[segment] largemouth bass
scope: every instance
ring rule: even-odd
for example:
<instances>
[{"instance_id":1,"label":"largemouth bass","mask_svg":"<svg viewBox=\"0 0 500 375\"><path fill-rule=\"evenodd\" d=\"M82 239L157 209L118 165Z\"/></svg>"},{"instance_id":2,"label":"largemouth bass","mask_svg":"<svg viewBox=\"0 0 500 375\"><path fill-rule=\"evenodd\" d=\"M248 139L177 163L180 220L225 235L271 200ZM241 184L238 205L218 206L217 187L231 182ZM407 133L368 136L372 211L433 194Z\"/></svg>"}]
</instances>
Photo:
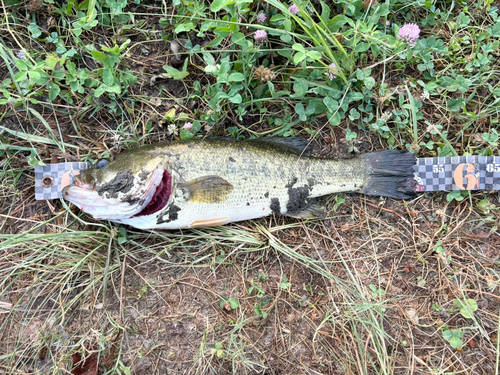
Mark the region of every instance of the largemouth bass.
<instances>
[{"instance_id":1,"label":"largemouth bass","mask_svg":"<svg viewBox=\"0 0 500 375\"><path fill-rule=\"evenodd\" d=\"M63 197L97 219L104 219L142 229L174 229L221 225L232 222L263 217L272 214L303 218L324 217L327 209L314 198L338 192L353 192L404 199L414 196L413 166L416 162L415 155L405 151L390 150L364 154L353 158L337 160L311 157L307 151L307 141L300 138L262 138L258 140L241 141L216 138L212 139L184 141L145 146L116 155L112 161L101 160L75 178L76 184L63 189Z\"/></svg>"}]
</instances>

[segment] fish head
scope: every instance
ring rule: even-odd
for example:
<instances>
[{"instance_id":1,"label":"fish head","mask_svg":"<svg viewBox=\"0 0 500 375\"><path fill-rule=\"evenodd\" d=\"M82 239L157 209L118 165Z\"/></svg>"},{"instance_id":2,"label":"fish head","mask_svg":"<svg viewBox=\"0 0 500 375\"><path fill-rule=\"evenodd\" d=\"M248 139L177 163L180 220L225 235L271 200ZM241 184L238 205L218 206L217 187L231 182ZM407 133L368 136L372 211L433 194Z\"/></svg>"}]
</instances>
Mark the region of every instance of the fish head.
<instances>
[{"instance_id":1,"label":"fish head","mask_svg":"<svg viewBox=\"0 0 500 375\"><path fill-rule=\"evenodd\" d=\"M136 152L133 151L118 155L112 160L101 159L91 167L75 177L75 184L63 188L63 197L77 206L83 211L91 215L95 218L116 221L153 213L163 208L168 202L172 186L172 179L169 171L168 164L163 156L152 153Z\"/></svg>"}]
</instances>

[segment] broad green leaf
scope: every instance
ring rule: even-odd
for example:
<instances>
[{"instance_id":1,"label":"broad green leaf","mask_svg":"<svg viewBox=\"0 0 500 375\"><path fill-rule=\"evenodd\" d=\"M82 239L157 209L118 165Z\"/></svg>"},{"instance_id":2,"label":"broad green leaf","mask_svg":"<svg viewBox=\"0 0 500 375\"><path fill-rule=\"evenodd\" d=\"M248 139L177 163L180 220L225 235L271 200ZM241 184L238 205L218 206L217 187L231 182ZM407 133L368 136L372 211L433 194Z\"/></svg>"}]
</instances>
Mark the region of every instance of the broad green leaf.
<instances>
[{"instance_id":1,"label":"broad green leaf","mask_svg":"<svg viewBox=\"0 0 500 375\"><path fill-rule=\"evenodd\" d=\"M328 96L323 99L323 102L328 109L328 110L332 112L336 111L339 105L337 100L333 99L333 98Z\"/></svg>"},{"instance_id":2,"label":"broad green leaf","mask_svg":"<svg viewBox=\"0 0 500 375\"><path fill-rule=\"evenodd\" d=\"M180 71L177 69L167 65L164 65L163 67L164 69L171 78L175 80L181 80L188 76L189 74L189 72L185 71Z\"/></svg>"},{"instance_id":3,"label":"broad green leaf","mask_svg":"<svg viewBox=\"0 0 500 375\"><path fill-rule=\"evenodd\" d=\"M59 94L60 92L60 87L56 84L53 82L50 83L49 96L49 101L51 102L55 100Z\"/></svg>"},{"instance_id":4,"label":"broad green leaf","mask_svg":"<svg viewBox=\"0 0 500 375\"><path fill-rule=\"evenodd\" d=\"M290 43L292 41L292 37L288 34L286 34L282 33L280 36L280 40L281 40L286 43ZM290 51L285 51L289 54L288 55L292 52Z\"/></svg>"},{"instance_id":5,"label":"broad green leaf","mask_svg":"<svg viewBox=\"0 0 500 375\"><path fill-rule=\"evenodd\" d=\"M79 92L80 87L81 87L79 82L78 81L74 81L70 83L70 87L72 91Z\"/></svg>"},{"instance_id":6,"label":"broad green leaf","mask_svg":"<svg viewBox=\"0 0 500 375\"><path fill-rule=\"evenodd\" d=\"M286 19L283 21L283 25L286 31L290 32L292 29L292 24L291 20L287 19Z\"/></svg>"},{"instance_id":7,"label":"broad green leaf","mask_svg":"<svg viewBox=\"0 0 500 375\"><path fill-rule=\"evenodd\" d=\"M36 39L36 38L40 37L42 33L38 26L37 27L36 23L30 23L30 24L28 27L28 28L30 32L32 37Z\"/></svg>"},{"instance_id":8,"label":"broad green leaf","mask_svg":"<svg viewBox=\"0 0 500 375\"><path fill-rule=\"evenodd\" d=\"M307 102L308 108L309 109L310 107L311 111L313 108L314 110L312 113L316 115L324 113L326 110L327 109L326 106L321 98L313 98Z\"/></svg>"},{"instance_id":9,"label":"broad green leaf","mask_svg":"<svg viewBox=\"0 0 500 375\"><path fill-rule=\"evenodd\" d=\"M119 47L118 52L122 52L131 42L131 39L127 39L126 41L122 43Z\"/></svg>"},{"instance_id":10,"label":"broad green leaf","mask_svg":"<svg viewBox=\"0 0 500 375\"><path fill-rule=\"evenodd\" d=\"M113 70L109 68L105 68L103 69L102 69L101 73L103 80L103 81L106 85L110 86L114 84L114 81Z\"/></svg>"},{"instance_id":11,"label":"broad green leaf","mask_svg":"<svg viewBox=\"0 0 500 375\"><path fill-rule=\"evenodd\" d=\"M371 77L368 77L364 79L364 83L367 89L372 89L375 85L375 79Z\"/></svg>"},{"instance_id":12,"label":"broad green leaf","mask_svg":"<svg viewBox=\"0 0 500 375\"><path fill-rule=\"evenodd\" d=\"M327 25L329 30L332 32L335 32L339 30L344 24L348 22L348 17L347 17L343 15L337 15L330 20Z\"/></svg>"},{"instance_id":13,"label":"broad green leaf","mask_svg":"<svg viewBox=\"0 0 500 375\"><path fill-rule=\"evenodd\" d=\"M272 17L271 16L270 22L277 22L285 19L285 17L281 14L277 14Z\"/></svg>"},{"instance_id":14,"label":"broad green leaf","mask_svg":"<svg viewBox=\"0 0 500 375\"><path fill-rule=\"evenodd\" d=\"M330 7L327 5L322 1L321 2L321 6L322 10L320 18L326 25L329 21L330 17Z\"/></svg>"},{"instance_id":15,"label":"broad green leaf","mask_svg":"<svg viewBox=\"0 0 500 375\"><path fill-rule=\"evenodd\" d=\"M206 73L213 73L211 74L218 72L220 69L220 65L218 64L216 65L207 65L204 69Z\"/></svg>"},{"instance_id":16,"label":"broad green leaf","mask_svg":"<svg viewBox=\"0 0 500 375\"><path fill-rule=\"evenodd\" d=\"M105 62L108 57L109 56L105 53L99 51L93 50L95 51L91 51L92 56L97 60L101 62Z\"/></svg>"},{"instance_id":17,"label":"broad green leaf","mask_svg":"<svg viewBox=\"0 0 500 375\"><path fill-rule=\"evenodd\" d=\"M209 53L204 53L203 56L204 61L208 64L206 65L215 65L215 58Z\"/></svg>"},{"instance_id":18,"label":"broad green leaf","mask_svg":"<svg viewBox=\"0 0 500 375\"><path fill-rule=\"evenodd\" d=\"M27 72L25 71L20 71L22 72L17 72L14 76L14 81L17 82L24 81L27 77Z\"/></svg>"},{"instance_id":19,"label":"broad green leaf","mask_svg":"<svg viewBox=\"0 0 500 375\"><path fill-rule=\"evenodd\" d=\"M367 51L370 47L371 46L367 43L361 43L357 45L353 51L354 52L358 53Z\"/></svg>"},{"instance_id":20,"label":"broad green leaf","mask_svg":"<svg viewBox=\"0 0 500 375\"><path fill-rule=\"evenodd\" d=\"M242 103L242 98L240 94L237 94L229 98L229 100L231 103L238 104Z\"/></svg>"},{"instance_id":21,"label":"broad green leaf","mask_svg":"<svg viewBox=\"0 0 500 375\"><path fill-rule=\"evenodd\" d=\"M46 84L51 78L46 73L41 70L37 70L35 76L34 74L33 79L36 84L41 86L42 85Z\"/></svg>"},{"instance_id":22,"label":"broad green leaf","mask_svg":"<svg viewBox=\"0 0 500 375\"><path fill-rule=\"evenodd\" d=\"M448 102L448 106L450 110L450 111L455 112L460 111L458 110L462 109L465 104L465 99L461 98L456 98L458 99L450 98Z\"/></svg>"},{"instance_id":23,"label":"broad green leaf","mask_svg":"<svg viewBox=\"0 0 500 375\"><path fill-rule=\"evenodd\" d=\"M493 27L493 28L487 30L490 35L496 38L500 38L500 19Z\"/></svg>"},{"instance_id":24,"label":"broad green leaf","mask_svg":"<svg viewBox=\"0 0 500 375\"><path fill-rule=\"evenodd\" d=\"M26 64L23 60L15 58L15 64L18 69L22 71L27 70L28 70L28 68Z\"/></svg>"},{"instance_id":25,"label":"broad green leaf","mask_svg":"<svg viewBox=\"0 0 500 375\"><path fill-rule=\"evenodd\" d=\"M31 80L35 82L41 78L41 76L40 72L36 71L31 71L27 73L29 74L30 80Z\"/></svg>"},{"instance_id":26,"label":"broad green leaf","mask_svg":"<svg viewBox=\"0 0 500 375\"><path fill-rule=\"evenodd\" d=\"M195 27L194 23L190 22L186 23L184 23L177 26L174 30L175 33L177 34L183 32L187 32L195 29Z\"/></svg>"},{"instance_id":27,"label":"broad green leaf","mask_svg":"<svg viewBox=\"0 0 500 375\"><path fill-rule=\"evenodd\" d=\"M247 42L243 33L239 32L234 32L232 36L232 42L240 46L245 47L247 46Z\"/></svg>"},{"instance_id":28,"label":"broad green leaf","mask_svg":"<svg viewBox=\"0 0 500 375\"><path fill-rule=\"evenodd\" d=\"M102 84L97 88L96 88L94 92L94 96L98 98L99 97L105 92L106 86L103 84Z\"/></svg>"},{"instance_id":29,"label":"broad green leaf","mask_svg":"<svg viewBox=\"0 0 500 375\"><path fill-rule=\"evenodd\" d=\"M343 112L341 112L340 110L333 113L332 114L329 110L327 113L330 124L330 125L335 126L339 125L340 124L342 120Z\"/></svg>"},{"instance_id":30,"label":"broad green leaf","mask_svg":"<svg viewBox=\"0 0 500 375\"><path fill-rule=\"evenodd\" d=\"M449 341L449 342L453 349L454 348L458 348L462 347L463 343L462 343L461 339L455 336L453 336Z\"/></svg>"},{"instance_id":31,"label":"broad green leaf","mask_svg":"<svg viewBox=\"0 0 500 375\"><path fill-rule=\"evenodd\" d=\"M305 59L306 59L307 56L304 54L300 52L297 52L293 57L293 61L295 65L297 65Z\"/></svg>"},{"instance_id":32,"label":"broad green leaf","mask_svg":"<svg viewBox=\"0 0 500 375\"><path fill-rule=\"evenodd\" d=\"M363 99L364 97L365 96L361 93L357 92L349 92L351 93L347 94L346 99L347 102L354 101L359 101Z\"/></svg>"},{"instance_id":33,"label":"broad green leaf","mask_svg":"<svg viewBox=\"0 0 500 375\"><path fill-rule=\"evenodd\" d=\"M230 298L228 302L230 303L230 307L233 309L235 309L240 306L239 300L234 297L233 297L231 298Z\"/></svg>"},{"instance_id":34,"label":"broad green leaf","mask_svg":"<svg viewBox=\"0 0 500 375\"><path fill-rule=\"evenodd\" d=\"M230 28L226 27L219 27L214 30L215 35L216 34L219 35L219 36L224 38L230 35L231 35L232 31Z\"/></svg>"},{"instance_id":35,"label":"broad green leaf","mask_svg":"<svg viewBox=\"0 0 500 375\"><path fill-rule=\"evenodd\" d=\"M292 49L303 53L305 54L306 53L306 49L300 44L296 43L292 46Z\"/></svg>"},{"instance_id":36,"label":"broad green leaf","mask_svg":"<svg viewBox=\"0 0 500 375\"><path fill-rule=\"evenodd\" d=\"M308 54L311 57L317 60L321 59L322 56L320 52L316 51L308 51L307 55Z\"/></svg>"},{"instance_id":37,"label":"broad green leaf","mask_svg":"<svg viewBox=\"0 0 500 375\"><path fill-rule=\"evenodd\" d=\"M216 12L220 11L223 8L228 5L233 4L236 2L233 0L214 0L211 6L211 11Z\"/></svg>"},{"instance_id":38,"label":"broad green leaf","mask_svg":"<svg viewBox=\"0 0 500 375\"><path fill-rule=\"evenodd\" d=\"M306 80L300 79L301 80L297 80L293 85L294 95L295 98L300 98L304 96L307 93L308 89L308 84Z\"/></svg>"},{"instance_id":39,"label":"broad green leaf","mask_svg":"<svg viewBox=\"0 0 500 375\"><path fill-rule=\"evenodd\" d=\"M245 76L241 73L231 73L228 78L228 81L231 82L240 82L245 80Z\"/></svg>"},{"instance_id":40,"label":"broad green leaf","mask_svg":"<svg viewBox=\"0 0 500 375\"><path fill-rule=\"evenodd\" d=\"M107 88L106 91L112 93L120 94L121 92L121 88L119 84L116 84L112 86Z\"/></svg>"},{"instance_id":41,"label":"broad green leaf","mask_svg":"<svg viewBox=\"0 0 500 375\"><path fill-rule=\"evenodd\" d=\"M183 140L192 139L194 136L194 134L190 131L186 129L182 129L180 133L180 139Z\"/></svg>"}]
</instances>

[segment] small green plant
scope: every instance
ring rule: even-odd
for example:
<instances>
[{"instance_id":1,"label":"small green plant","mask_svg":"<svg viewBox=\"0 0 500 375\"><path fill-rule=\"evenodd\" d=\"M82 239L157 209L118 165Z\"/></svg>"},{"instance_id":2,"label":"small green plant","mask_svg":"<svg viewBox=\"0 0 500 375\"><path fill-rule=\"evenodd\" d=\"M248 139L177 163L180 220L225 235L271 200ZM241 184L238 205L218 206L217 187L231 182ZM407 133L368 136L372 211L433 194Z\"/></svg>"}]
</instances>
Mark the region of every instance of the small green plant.
<instances>
[{"instance_id":1,"label":"small green plant","mask_svg":"<svg viewBox=\"0 0 500 375\"><path fill-rule=\"evenodd\" d=\"M196 135L201 129L201 123L198 121L193 121L192 125L190 130L188 125L187 127L186 125L191 123L186 123L182 129L181 130L179 135L181 140L185 140L194 138Z\"/></svg>"},{"instance_id":2,"label":"small green plant","mask_svg":"<svg viewBox=\"0 0 500 375\"><path fill-rule=\"evenodd\" d=\"M486 198L482 200L477 204L477 208L485 214L488 214L492 211L500 209L496 206L496 205L492 203L490 199L488 199Z\"/></svg>"},{"instance_id":3,"label":"small green plant","mask_svg":"<svg viewBox=\"0 0 500 375\"><path fill-rule=\"evenodd\" d=\"M443 331L443 338L450 343L451 347L455 349L460 348L461 348L463 344L462 340L461 340L464 335L464 334L461 329L454 330L452 329L448 329Z\"/></svg>"},{"instance_id":4,"label":"small green plant","mask_svg":"<svg viewBox=\"0 0 500 375\"><path fill-rule=\"evenodd\" d=\"M311 106L307 106L307 108L306 109L302 103L298 103L295 107L295 111L299 117L301 121L305 121L312 120L314 119L309 117L315 113L315 108Z\"/></svg>"},{"instance_id":5,"label":"small green plant","mask_svg":"<svg viewBox=\"0 0 500 375\"><path fill-rule=\"evenodd\" d=\"M280 288L284 290L288 290L291 286L291 283L289 283L287 277L285 276L282 277L282 282L280 284Z\"/></svg>"},{"instance_id":6,"label":"small green plant","mask_svg":"<svg viewBox=\"0 0 500 375\"><path fill-rule=\"evenodd\" d=\"M437 312L439 312L443 311L443 308L437 303L435 303L431 306L432 310L433 310Z\"/></svg>"},{"instance_id":7,"label":"small green plant","mask_svg":"<svg viewBox=\"0 0 500 375\"><path fill-rule=\"evenodd\" d=\"M266 303L263 301L258 302L254 308L254 310L255 314L259 317L262 317L263 319L267 318L268 314L269 313L264 310L264 306L266 306Z\"/></svg>"},{"instance_id":8,"label":"small green plant","mask_svg":"<svg viewBox=\"0 0 500 375\"><path fill-rule=\"evenodd\" d=\"M168 65L163 65L163 69L166 71L165 75L167 78L171 78L175 80L182 80L187 77L190 74L187 70L187 65L189 61L190 60L186 59L184 65L182 72L175 68Z\"/></svg>"},{"instance_id":9,"label":"small green plant","mask_svg":"<svg viewBox=\"0 0 500 375\"><path fill-rule=\"evenodd\" d=\"M221 295L220 303L220 307L229 311L229 310L233 310L237 309L240 305L239 301L237 298L233 297L229 298L222 296Z\"/></svg>"},{"instance_id":10,"label":"small green plant","mask_svg":"<svg viewBox=\"0 0 500 375\"><path fill-rule=\"evenodd\" d=\"M483 132L482 137L486 143L487 142L493 149L496 149L498 146L499 135L495 128L491 129L491 133L484 133Z\"/></svg>"},{"instance_id":11,"label":"small green plant","mask_svg":"<svg viewBox=\"0 0 500 375\"><path fill-rule=\"evenodd\" d=\"M440 239L433 248L434 250L446 265L448 265L451 261L451 256L446 256L446 254L445 250L442 245L443 245L443 243Z\"/></svg>"},{"instance_id":12,"label":"small green plant","mask_svg":"<svg viewBox=\"0 0 500 375\"><path fill-rule=\"evenodd\" d=\"M266 282L268 279L268 275L260 271L259 270L258 277L258 281L261 282Z\"/></svg>"},{"instance_id":13,"label":"small green plant","mask_svg":"<svg viewBox=\"0 0 500 375\"><path fill-rule=\"evenodd\" d=\"M459 202L465 199L469 194L469 192L464 190L455 190L453 191L452 191L446 195L446 200L449 202L455 200Z\"/></svg>"},{"instance_id":14,"label":"small green plant","mask_svg":"<svg viewBox=\"0 0 500 375\"><path fill-rule=\"evenodd\" d=\"M119 244L123 244L127 242L127 231L125 227L121 226L120 226L117 232L117 234L116 239Z\"/></svg>"},{"instance_id":15,"label":"small green plant","mask_svg":"<svg viewBox=\"0 0 500 375\"><path fill-rule=\"evenodd\" d=\"M418 276L417 278L417 282L418 286L423 288L424 286L425 288L426 282L425 278L421 277L423 276Z\"/></svg>"},{"instance_id":16,"label":"small green plant","mask_svg":"<svg viewBox=\"0 0 500 375\"><path fill-rule=\"evenodd\" d=\"M334 211L336 212L341 205L345 203L345 199L344 199L342 194L338 194L334 196L335 203L333 207Z\"/></svg>"},{"instance_id":17,"label":"small green plant","mask_svg":"<svg viewBox=\"0 0 500 375\"><path fill-rule=\"evenodd\" d=\"M458 299L454 299L453 303L459 310L461 315L466 318L472 318L473 316L475 311L477 311L478 307L477 303L474 299L469 299L462 301Z\"/></svg>"},{"instance_id":18,"label":"small green plant","mask_svg":"<svg viewBox=\"0 0 500 375\"><path fill-rule=\"evenodd\" d=\"M148 289L148 285L146 284L144 284L141 288L138 293L138 297L140 300L143 296L143 295L147 293Z\"/></svg>"},{"instance_id":19,"label":"small green plant","mask_svg":"<svg viewBox=\"0 0 500 375\"><path fill-rule=\"evenodd\" d=\"M346 141L349 142L350 142L357 138L357 133L352 131L351 130L347 128L346 131Z\"/></svg>"},{"instance_id":20,"label":"small green plant","mask_svg":"<svg viewBox=\"0 0 500 375\"><path fill-rule=\"evenodd\" d=\"M370 283L369 288L370 288L372 292L371 294L373 299L379 299L380 297L385 295L386 293L383 289L377 288L375 285L371 284Z\"/></svg>"},{"instance_id":21,"label":"small green plant","mask_svg":"<svg viewBox=\"0 0 500 375\"><path fill-rule=\"evenodd\" d=\"M256 295L258 299L259 298L263 298L265 294L264 290L263 289L260 285L256 284L255 284L253 280L250 280L250 286L248 289L248 294L251 295Z\"/></svg>"},{"instance_id":22,"label":"small green plant","mask_svg":"<svg viewBox=\"0 0 500 375\"><path fill-rule=\"evenodd\" d=\"M100 97L104 92L120 95L124 89L128 87L131 84L136 82L137 78L133 75L126 72L122 72L115 67L122 57L125 50L132 40L129 39L120 45L121 46L116 45L112 47L101 46L102 52L95 49L91 50L91 54L95 59L103 64L103 68L98 68L97 72L102 80L95 80L92 86L97 86L94 91L95 97Z\"/></svg>"},{"instance_id":23,"label":"small green plant","mask_svg":"<svg viewBox=\"0 0 500 375\"><path fill-rule=\"evenodd\" d=\"M215 348L213 348L211 349L211 353L212 355L216 355L219 359L220 358L223 356L224 352L224 347L222 342L218 342L215 344Z\"/></svg>"}]
</instances>

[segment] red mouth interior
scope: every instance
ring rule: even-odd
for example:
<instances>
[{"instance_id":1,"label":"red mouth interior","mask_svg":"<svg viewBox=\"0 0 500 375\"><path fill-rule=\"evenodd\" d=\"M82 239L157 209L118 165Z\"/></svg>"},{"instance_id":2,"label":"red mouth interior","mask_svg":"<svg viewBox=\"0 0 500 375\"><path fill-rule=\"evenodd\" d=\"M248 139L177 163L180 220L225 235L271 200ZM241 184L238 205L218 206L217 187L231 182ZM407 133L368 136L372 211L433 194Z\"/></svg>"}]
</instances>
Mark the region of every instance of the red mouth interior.
<instances>
[{"instance_id":1,"label":"red mouth interior","mask_svg":"<svg viewBox=\"0 0 500 375\"><path fill-rule=\"evenodd\" d=\"M165 170L163 174L162 180L157 187L155 192L150 202L142 211L132 217L137 217L149 215L153 214L159 211L164 208L167 203L169 199L171 194L172 180L172 176Z\"/></svg>"}]
</instances>

